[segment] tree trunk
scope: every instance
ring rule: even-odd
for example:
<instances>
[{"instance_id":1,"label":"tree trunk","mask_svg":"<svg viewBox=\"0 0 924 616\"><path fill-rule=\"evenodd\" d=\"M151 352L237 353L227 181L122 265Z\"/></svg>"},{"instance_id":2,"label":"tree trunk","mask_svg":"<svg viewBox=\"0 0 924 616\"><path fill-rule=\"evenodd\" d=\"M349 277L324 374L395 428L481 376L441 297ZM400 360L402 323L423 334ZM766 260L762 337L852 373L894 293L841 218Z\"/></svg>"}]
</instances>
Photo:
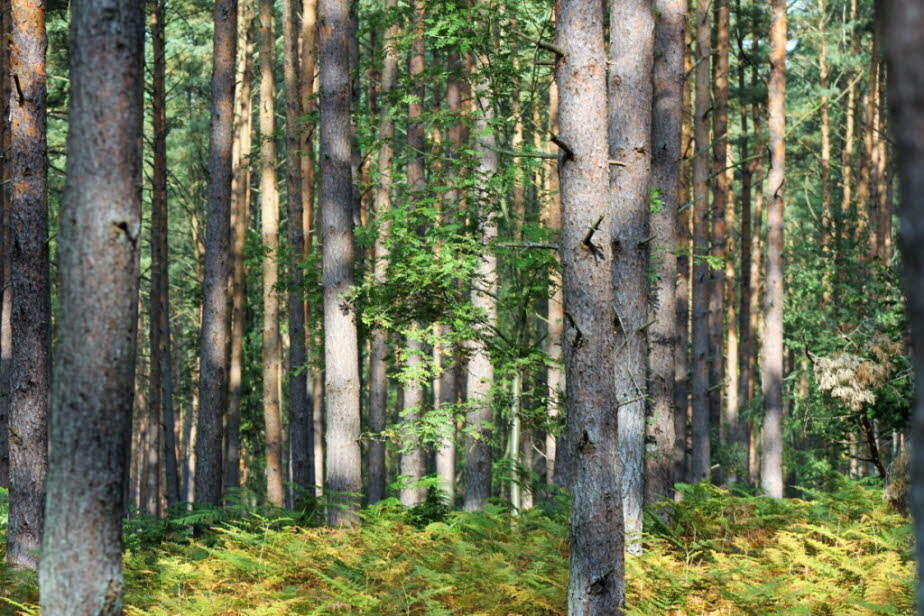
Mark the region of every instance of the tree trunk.
<instances>
[{"instance_id":1,"label":"tree trunk","mask_svg":"<svg viewBox=\"0 0 924 616\"><path fill-rule=\"evenodd\" d=\"M646 468L645 503L649 504L673 498L675 478L675 350L678 342L676 313L677 299L677 231L682 158L681 141L684 110L683 103L686 0L656 0L655 47L659 51L653 59L653 84L651 185L660 200L660 207L652 210L651 224L653 240L652 255L658 279L653 286L649 306L651 324L648 329L648 353L649 413L648 440L653 449L647 453Z\"/></svg>"},{"instance_id":2,"label":"tree trunk","mask_svg":"<svg viewBox=\"0 0 924 616\"><path fill-rule=\"evenodd\" d=\"M472 305L484 318L478 337L471 342L471 353L468 364L467 387L467 400L471 409L468 414L469 429L465 441L465 511L482 510L491 494L491 443L493 435L490 425L493 419L493 397L494 367L485 340L497 323L497 259L492 245L497 237L497 222L493 213L488 213L481 223L481 242L483 246L483 256L479 261L471 294ZM481 111L476 111L475 130L477 137L475 148L479 161L476 181L483 190L498 171L495 134L486 130L495 116L488 84L481 80L475 84L475 104ZM479 68L487 64L486 56L478 56L477 61Z\"/></svg>"},{"instance_id":3,"label":"tree trunk","mask_svg":"<svg viewBox=\"0 0 924 616\"><path fill-rule=\"evenodd\" d=\"M619 436L618 443L625 531L630 537L629 554L641 553L645 472L645 415L647 392L646 378L648 351L647 333L650 214L652 76L654 37L654 8L651 0L636 0L629 2L614 2L609 5L611 30L609 50L609 155L611 159L626 162L626 166L610 165L610 224L613 255L613 287L615 314L615 378Z\"/></svg>"},{"instance_id":4,"label":"tree trunk","mask_svg":"<svg viewBox=\"0 0 924 616\"><path fill-rule=\"evenodd\" d=\"M237 488L240 484L240 433L244 339L246 312L246 280L244 264L244 250L250 218L251 180L251 164L249 156L252 148L252 94L253 82L254 0L244 0L239 7L239 32L238 67L235 112L231 225L232 291L231 340L226 448L224 463L224 489Z\"/></svg>"},{"instance_id":5,"label":"tree trunk","mask_svg":"<svg viewBox=\"0 0 924 616\"><path fill-rule=\"evenodd\" d=\"M368 502L373 505L386 497L386 444L380 433L385 430L388 390L387 365L388 350L387 335L383 329L375 328L372 333L370 360L369 430L375 436L370 440L367 463L368 473ZM379 181L375 191L375 211L377 234L374 249L374 276L378 284L386 284L389 254L387 243L389 232L388 212L391 208L392 200L394 146L395 130L394 121L388 105L383 105L379 122L379 131L381 142L378 158ZM384 45L385 51L381 83L381 95L387 100L396 83L398 56L396 41L401 29L394 24L386 30ZM397 6L397 0L387 0L386 10L393 13Z\"/></svg>"},{"instance_id":6,"label":"tree trunk","mask_svg":"<svg viewBox=\"0 0 924 616\"><path fill-rule=\"evenodd\" d=\"M282 423L279 388L282 358L279 325L279 298L276 288L279 277L278 267L279 201L276 170L277 158L275 140L275 85L273 72L275 64L275 22L273 0L259 0L260 100L261 177L260 186L262 237L264 256L262 263L263 277L263 342L262 346L263 378L263 408L265 429L267 500L275 506L282 506L284 498L284 472L282 458Z\"/></svg>"},{"instance_id":7,"label":"tree trunk","mask_svg":"<svg viewBox=\"0 0 924 616\"><path fill-rule=\"evenodd\" d=\"M216 505L222 501L222 468L223 418L227 406L229 349L228 330L230 311L226 295L230 269L230 223L232 168L233 119L237 36L237 0L221 0L215 4L214 17L215 27L212 84L212 106L209 148L209 171L202 323L200 347L199 411L196 444L195 496L197 502Z\"/></svg>"},{"instance_id":8,"label":"tree trunk","mask_svg":"<svg viewBox=\"0 0 924 616\"><path fill-rule=\"evenodd\" d=\"M165 34L165 0L157 0L150 21L153 55L153 86L152 91L153 123L152 224L151 250L152 254L150 304L151 368L151 406L161 426L167 502L168 508L180 501L174 425L172 370L170 355L169 283L167 163L167 144Z\"/></svg>"},{"instance_id":9,"label":"tree trunk","mask_svg":"<svg viewBox=\"0 0 924 616\"><path fill-rule=\"evenodd\" d=\"M360 390L356 308L346 297L354 280L354 259L352 217L351 136L350 124L351 106L349 51L349 0L319 0L320 112L321 181L319 202L322 219L325 357L325 379L327 420L326 443L326 492L329 498L328 520L331 525L349 524L355 520L356 495L361 491L360 424Z\"/></svg>"},{"instance_id":10,"label":"tree trunk","mask_svg":"<svg viewBox=\"0 0 924 616\"><path fill-rule=\"evenodd\" d=\"M841 154L841 173L842 197L840 211L841 216L835 218L835 229L836 265L840 265L841 248L840 243L844 240L843 226L841 222L843 216L848 215L852 201L853 158L856 109L856 85L853 75L849 74L845 77L849 78L847 102L845 114L844 143ZM850 51L854 58L859 55L859 48L856 27L858 9L857 0L851 0L850 17Z\"/></svg>"},{"instance_id":11,"label":"tree trunk","mask_svg":"<svg viewBox=\"0 0 924 616\"><path fill-rule=\"evenodd\" d=\"M122 524L136 348L141 220L144 10L141 1L124 1L115 12L111 1L73 0L70 6L70 95L67 169L58 236L59 305L52 399L52 417L46 522L39 577L42 613L106 616L122 615ZM99 113L118 109L120 113Z\"/></svg>"},{"instance_id":12,"label":"tree trunk","mask_svg":"<svg viewBox=\"0 0 924 616\"><path fill-rule=\"evenodd\" d=\"M830 181L831 169L831 156L829 102L827 91L830 86L828 70L826 34L827 21L825 0L818 0L817 7L819 15L818 29L820 38L819 45L819 85L822 90L820 115L821 125L821 159L822 209L821 242L823 256L828 257L831 253L832 219L838 215L832 211L831 185ZM826 275L825 294L830 300L830 291Z\"/></svg>"},{"instance_id":13,"label":"tree trunk","mask_svg":"<svg viewBox=\"0 0 924 616\"><path fill-rule=\"evenodd\" d=\"M783 493L782 448L783 381L783 259L785 152L785 69L787 30L786 0L772 0L771 39L771 70L769 86L769 139L771 162L769 186L767 260L764 337L762 341L761 366L764 397L764 417L762 433L761 487L770 497L781 498Z\"/></svg>"},{"instance_id":14,"label":"tree trunk","mask_svg":"<svg viewBox=\"0 0 924 616\"><path fill-rule=\"evenodd\" d=\"M569 486L572 496L571 521L571 561L568 605L571 616L609 616L622 614L625 592L623 565L624 535L619 476L617 468L617 422L613 312L613 260L610 230L608 176L606 60L603 32L603 3L599 0L560 0L557 18L556 43L567 55L557 58L556 75L560 99L559 116L559 142L566 147L559 158L562 212L561 252L565 324L563 347L567 377L568 441L574 458Z\"/></svg>"},{"instance_id":15,"label":"tree trunk","mask_svg":"<svg viewBox=\"0 0 924 616\"><path fill-rule=\"evenodd\" d=\"M9 380L9 368L12 351L12 343L10 328L10 304L11 294L7 285L10 276L9 259L10 234L9 229L9 212L10 204L9 175L10 130L8 122L0 122L0 487L9 488L9 413L10 403ZM11 90L9 86L12 82L10 74L10 54L9 45L0 45L0 84L4 84L0 89L0 118L10 118L10 98ZM9 0L0 0L0 36L5 40L9 40L11 23Z\"/></svg>"},{"instance_id":16,"label":"tree trunk","mask_svg":"<svg viewBox=\"0 0 924 616\"><path fill-rule=\"evenodd\" d=\"M699 482L709 480L711 459L709 390L710 384L709 361L709 348L710 338L709 315L710 297L709 268L705 258L709 251L708 229L709 203L708 186L709 164L709 126L707 117L711 109L709 60L712 54L710 34L710 19L709 2L698 0L696 18L696 70L694 121L695 152L693 162L693 245L692 368L692 450L689 481Z\"/></svg>"},{"instance_id":17,"label":"tree trunk","mask_svg":"<svg viewBox=\"0 0 924 616\"><path fill-rule=\"evenodd\" d=\"M416 99L408 105L407 145L410 152L407 168L407 183L411 202L415 204L423 199L426 186L424 166L425 135L422 116L425 93L422 74L424 70L424 40L425 18L423 0L413 0L412 5L414 34L409 65L409 73ZM426 491L418 485L426 471L424 453L419 443L410 443L408 435L402 435L403 452L400 461L400 473L405 482L400 491L401 503L409 507L424 501ZM422 416L424 403L423 381L418 380L405 382L402 418L409 423L418 422ZM406 338L407 366L410 373L418 373L424 349L421 326L415 322Z\"/></svg>"}]
</instances>

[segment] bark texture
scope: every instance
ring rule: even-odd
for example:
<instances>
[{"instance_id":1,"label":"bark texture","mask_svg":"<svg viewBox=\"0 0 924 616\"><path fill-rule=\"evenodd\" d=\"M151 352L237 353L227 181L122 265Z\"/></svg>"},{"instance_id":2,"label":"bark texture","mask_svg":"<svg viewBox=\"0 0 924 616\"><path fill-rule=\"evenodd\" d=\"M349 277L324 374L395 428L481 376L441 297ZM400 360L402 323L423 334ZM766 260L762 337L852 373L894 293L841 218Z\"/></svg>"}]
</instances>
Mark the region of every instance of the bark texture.
<instances>
[{"instance_id":1,"label":"bark texture","mask_svg":"<svg viewBox=\"0 0 924 616\"><path fill-rule=\"evenodd\" d=\"M0 487L9 488L9 408L10 404L9 387L9 366L12 352L11 335L9 326L11 293L8 289L9 267L9 183L9 155L10 131L8 122L0 122L0 283L0 363ZM11 84L9 45L0 45L0 84L5 84L0 89L0 118L10 118L9 110L11 89L7 84ZM10 13L10 0L0 0L0 37L6 40L9 35L11 22Z\"/></svg>"},{"instance_id":2,"label":"bark texture","mask_svg":"<svg viewBox=\"0 0 924 616\"><path fill-rule=\"evenodd\" d=\"M349 0L319 0L320 115L320 134L321 178L319 202L322 220L325 354L325 378L327 421L326 440L326 475L325 490L329 501L328 520L333 526L354 522L358 495L361 489L360 428L360 389L356 310L347 297L354 278L354 244L352 218L351 133L350 125L351 95L349 55Z\"/></svg>"},{"instance_id":3,"label":"bark texture","mask_svg":"<svg viewBox=\"0 0 924 616\"><path fill-rule=\"evenodd\" d=\"M574 155L563 152L559 160L562 208L561 250L565 327L563 343L567 381L566 391L569 443L574 455L569 487L572 495L569 612L572 616L609 616L622 613L625 591L623 565L624 532L617 462L617 421L612 290L613 261L608 212L608 171L606 61L603 33L604 9L601 0L561 0L557 16L556 43L568 55L557 58L556 75L560 99L559 114L559 139ZM588 238L588 229L598 227Z\"/></svg>"},{"instance_id":4,"label":"bark texture","mask_svg":"<svg viewBox=\"0 0 924 616\"><path fill-rule=\"evenodd\" d=\"M222 501L222 468L223 422L228 400L229 328L230 310L227 293L230 270L230 229L234 100L237 36L237 0L218 0L214 8L214 23L212 89L212 104L209 145L209 177L206 228L206 246L203 291L202 326L200 341L199 413L196 440L195 493L196 502L218 505Z\"/></svg>"},{"instance_id":5,"label":"bark texture","mask_svg":"<svg viewBox=\"0 0 924 616\"><path fill-rule=\"evenodd\" d=\"M124 489L131 422L136 346L141 222L144 10L141 0L71 0L70 94L67 177L60 218L58 262L61 274L52 400L51 439L45 533L39 575L42 613L82 616L114 616L122 614L122 520L125 506Z\"/></svg>"}]
</instances>

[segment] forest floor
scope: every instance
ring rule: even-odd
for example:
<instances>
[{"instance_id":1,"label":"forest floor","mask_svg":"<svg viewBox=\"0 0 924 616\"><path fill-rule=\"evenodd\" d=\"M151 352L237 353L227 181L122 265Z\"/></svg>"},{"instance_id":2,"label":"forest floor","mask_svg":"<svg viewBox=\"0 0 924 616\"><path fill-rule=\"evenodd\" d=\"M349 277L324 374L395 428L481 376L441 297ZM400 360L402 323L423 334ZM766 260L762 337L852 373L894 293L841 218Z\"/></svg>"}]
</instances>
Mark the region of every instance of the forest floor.
<instances>
[{"instance_id":1,"label":"forest floor","mask_svg":"<svg viewBox=\"0 0 924 616\"><path fill-rule=\"evenodd\" d=\"M286 615L290 614L445 615L562 615L567 613L568 548L567 510L562 500L554 501L515 518L500 508L481 514L453 512L432 504L409 513L392 502L363 512L364 523L348 530L313 527L289 514L234 510L190 513L167 520L135 518L126 523L127 615ZM775 500L739 494L704 485L684 487L685 500L674 507L670 525L650 516L643 555L626 559L628 615L833 615L914 614L914 577L909 520L883 505L880 489L840 479L830 492L811 493L811 500ZM0 614L38 614L35 575L0 566ZM192 540L191 524L211 523L211 530ZM0 505L0 524L6 520Z\"/></svg>"}]
</instances>

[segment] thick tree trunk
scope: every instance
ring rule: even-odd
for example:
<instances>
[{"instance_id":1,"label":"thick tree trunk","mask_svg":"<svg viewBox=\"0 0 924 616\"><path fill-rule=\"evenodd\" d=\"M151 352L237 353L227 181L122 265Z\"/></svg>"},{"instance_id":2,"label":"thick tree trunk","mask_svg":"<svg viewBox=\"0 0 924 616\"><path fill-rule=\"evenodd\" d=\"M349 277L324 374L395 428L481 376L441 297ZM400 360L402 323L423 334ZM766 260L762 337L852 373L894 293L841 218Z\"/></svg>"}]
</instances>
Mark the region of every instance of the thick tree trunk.
<instances>
[{"instance_id":1,"label":"thick tree trunk","mask_svg":"<svg viewBox=\"0 0 924 616\"><path fill-rule=\"evenodd\" d=\"M625 532L630 536L629 553L641 553L645 472L645 441L648 343L647 336L650 215L652 74L654 39L654 7L651 0L610 3L610 31L608 92L609 104L609 159L625 162L626 166L610 165L610 225L613 256L613 286L615 317L615 378L619 436L618 440Z\"/></svg>"},{"instance_id":2,"label":"thick tree trunk","mask_svg":"<svg viewBox=\"0 0 924 616\"><path fill-rule=\"evenodd\" d=\"M326 492L329 498L328 520L331 525L348 524L355 520L356 495L361 491L360 424L360 390L356 308L346 297L354 280L354 260L352 216L351 137L350 123L351 103L349 52L349 0L319 0L320 113L321 181L319 202L322 219L325 355L325 378L327 421L326 442Z\"/></svg>"},{"instance_id":3,"label":"thick tree trunk","mask_svg":"<svg viewBox=\"0 0 924 616\"><path fill-rule=\"evenodd\" d=\"M234 103L237 33L237 0L221 0L215 4L214 15L215 28L212 82L212 106L209 148L209 176L206 233L206 248L203 290L204 294L200 346L199 411L196 444L195 496L197 502L216 505L222 501L222 468L223 420L227 405L229 349L228 337L230 312L227 293L230 270L230 224Z\"/></svg>"},{"instance_id":4,"label":"thick tree trunk","mask_svg":"<svg viewBox=\"0 0 924 616\"><path fill-rule=\"evenodd\" d=\"M261 176L260 187L262 238L265 255L262 262L263 278L263 342L262 346L263 380L263 407L265 431L267 500L273 505L282 506L284 498L284 473L282 457L282 423L279 386L281 370L281 342L279 328L279 298L276 288L279 278L278 265L279 229L279 200L276 169L277 159L275 140L275 82L274 77L275 55L274 0L259 0L260 101Z\"/></svg>"},{"instance_id":5,"label":"thick tree trunk","mask_svg":"<svg viewBox=\"0 0 924 616\"><path fill-rule=\"evenodd\" d=\"M381 142L378 158L379 181L375 191L375 210L377 233L374 249L374 274L377 284L386 283L389 256L387 242L389 232L388 213L391 208L392 198L395 125L389 108L386 104L382 110L379 122L379 131ZM386 331L376 328L372 333L370 357L369 431L374 435L379 435L385 430L388 389L387 367L388 347ZM386 448L384 439L380 436L374 436L370 441L367 460L368 478L368 503L373 504L386 497ZM400 31L397 25L391 25L385 33L383 64L380 95L387 99L396 83L398 56L396 41ZM386 11L393 12L397 5L397 0L387 0Z\"/></svg>"},{"instance_id":6,"label":"thick tree trunk","mask_svg":"<svg viewBox=\"0 0 924 616\"><path fill-rule=\"evenodd\" d=\"M770 497L781 498L783 493L782 446L783 384L783 259L785 152L785 69L787 30L786 0L772 0L772 11L770 38L771 46L771 70L769 86L769 141L771 157L769 178L768 230L764 337L762 341L761 366L764 401L764 417L762 433L761 487Z\"/></svg>"},{"instance_id":7,"label":"thick tree trunk","mask_svg":"<svg viewBox=\"0 0 924 616\"><path fill-rule=\"evenodd\" d=\"M167 144L165 30L165 0L157 0L150 21L153 55L153 86L152 91L153 123L152 224L151 250L152 254L150 302L151 370L151 406L161 425L161 436L167 506L172 506L180 501L174 420L172 370L170 356L169 281L167 163Z\"/></svg>"},{"instance_id":8,"label":"thick tree trunk","mask_svg":"<svg viewBox=\"0 0 924 616\"><path fill-rule=\"evenodd\" d=\"M414 35L409 65L409 72L416 99L408 105L407 144L410 154L407 169L407 182L410 200L415 203L423 199L426 186L424 167L425 134L422 117L425 91L422 74L424 70L424 39L425 17L423 0L413 0L412 5ZM402 435L403 452L400 461L400 475L406 480L400 491L401 502L406 506L413 506L425 500L426 491L418 485L426 471L424 451L419 443L410 443L408 435ZM418 422L424 411L424 393L422 380L415 380L404 383L403 420L410 423ZM407 367L412 374L418 372L424 350L421 325L414 323L406 339Z\"/></svg>"},{"instance_id":9,"label":"thick tree trunk","mask_svg":"<svg viewBox=\"0 0 924 616\"><path fill-rule=\"evenodd\" d=\"M51 415L52 421L46 523L39 578L43 614L122 615L122 524L136 348L141 219L144 13L141 0L124 0L115 11L111 1L71 0L70 95L67 170L58 237L58 263L61 276ZM99 113L117 109L120 113Z\"/></svg>"},{"instance_id":10,"label":"thick tree trunk","mask_svg":"<svg viewBox=\"0 0 924 616\"><path fill-rule=\"evenodd\" d=\"M247 230L250 220L251 181L251 163L249 157L252 145L253 42L255 37L254 14L254 0L244 0L239 7L239 37L237 87L235 105L232 204L231 216L232 300L228 415L226 428L224 467L224 489L237 488L240 484L240 435L244 337L246 313L246 279L244 265L244 250Z\"/></svg>"},{"instance_id":11,"label":"thick tree trunk","mask_svg":"<svg viewBox=\"0 0 924 616\"><path fill-rule=\"evenodd\" d=\"M0 122L0 284L0 346L0 487L9 488L9 410L10 406L9 377L9 369L12 352L12 341L10 329L10 307L11 293L7 284L10 276L9 257L10 236L9 227L10 190L8 181L9 177L10 128L8 122ZM10 118L9 104L11 99L10 52L9 45L0 45L0 84L4 84L0 89L0 118ZM10 0L0 0L0 37L6 41L10 35L11 20L10 13Z\"/></svg>"},{"instance_id":12,"label":"thick tree trunk","mask_svg":"<svg viewBox=\"0 0 924 616\"><path fill-rule=\"evenodd\" d=\"M692 347L692 449L689 478L693 483L710 479L711 454L709 392L710 383L709 362L710 343L709 309L711 287L709 283L709 268L705 258L709 248L708 232L709 200L708 187L709 165L709 132L708 115L711 109L710 90L711 73L709 63L712 52L710 34L710 19L709 2L698 0L696 18L696 70L694 121L695 152L693 162L693 254Z\"/></svg>"},{"instance_id":13,"label":"thick tree trunk","mask_svg":"<svg viewBox=\"0 0 924 616\"><path fill-rule=\"evenodd\" d=\"M47 94L45 60L47 45L44 4L25 0L11 0L12 29L10 69L15 85L10 113L10 251L12 274L8 284L12 294L11 330L13 342L10 390L9 438L10 458L10 506L7 530L7 561L36 570L42 541L48 444L48 414L50 401L51 351L51 306L48 231L46 109Z\"/></svg>"},{"instance_id":14,"label":"thick tree trunk","mask_svg":"<svg viewBox=\"0 0 924 616\"><path fill-rule=\"evenodd\" d=\"M474 307L485 318L478 338L473 341L468 365L467 386L467 400L472 410L468 414L469 429L465 441L465 491L464 508L469 511L484 509L491 494L491 443L493 435L490 425L493 419L493 397L491 391L494 383L494 369L489 351L485 340L497 323L497 260L492 244L497 238L497 222L493 213L488 213L481 224L481 242L483 246L483 255L479 262L470 298ZM479 160L477 180L484 189L498 170L495 135L486 129L495 117L488 84L482 80L475 84L475 103L480 110L476 111L475 132L477 136L475 147ZM481 55L476 62L481 67L485 66L487 58Z\"/></svg>"},{"instance_id":15,"label":"thick tree trunk","mask_svg":"<svg viewBox=\"0 0 924 616\"><path fill-rule=\"evenodd\" d=\"M562 209L561 249L565 326L563 345L567 376L568 442L573 454L573 472L569 486L572 495L569 612L572 616L609 616L621 614L624 601L624 536L619 475L617 468L617 422L613 312L613 260L610 230L608 176L606 58L603 34L603 3L599 0L561 0L557 17L556 42L568 55L557 58L556 75L560 98L559 117L560 143L566 146L559 159Z\"/></svg>"}]
</instances>

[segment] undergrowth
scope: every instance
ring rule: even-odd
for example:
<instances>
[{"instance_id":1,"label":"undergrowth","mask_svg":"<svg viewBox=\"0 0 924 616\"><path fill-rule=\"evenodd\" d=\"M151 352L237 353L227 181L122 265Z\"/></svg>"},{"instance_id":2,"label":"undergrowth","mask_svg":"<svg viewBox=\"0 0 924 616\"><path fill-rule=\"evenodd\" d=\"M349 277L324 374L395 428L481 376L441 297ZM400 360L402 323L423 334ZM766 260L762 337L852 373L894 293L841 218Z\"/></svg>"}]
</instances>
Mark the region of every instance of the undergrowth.
<instances>
[{"instance_id":1,"label":"undergrowth","mask_svg":"<svg viewBox=\"0 0 924 616\"><path fill-rule=\"evenodd\" d=\"M178 615L398 614L415 615L558 615L567 613L568 548L567 507L555 501L515 518L499 507L484 513L449 512L437 502L409 513L392 500L363 512L363 523L347 530L310 526L311 516L261 510L182 513L164 522L143 518L128 522L126 545L127 614L131 616ZM813 500L780 501L722 490L708 485L681 486L685 498L667 511L650 511L644 554L626 560L628 615L836 615L913 614L914 576L908 520L882 505L881 490L844 480L833 493L812 493ZM34 614L37 595L34 576L0 566L0 613ZM191 528L205 520L215 525L195 539Z\"/></svg>"}]
</instances>

